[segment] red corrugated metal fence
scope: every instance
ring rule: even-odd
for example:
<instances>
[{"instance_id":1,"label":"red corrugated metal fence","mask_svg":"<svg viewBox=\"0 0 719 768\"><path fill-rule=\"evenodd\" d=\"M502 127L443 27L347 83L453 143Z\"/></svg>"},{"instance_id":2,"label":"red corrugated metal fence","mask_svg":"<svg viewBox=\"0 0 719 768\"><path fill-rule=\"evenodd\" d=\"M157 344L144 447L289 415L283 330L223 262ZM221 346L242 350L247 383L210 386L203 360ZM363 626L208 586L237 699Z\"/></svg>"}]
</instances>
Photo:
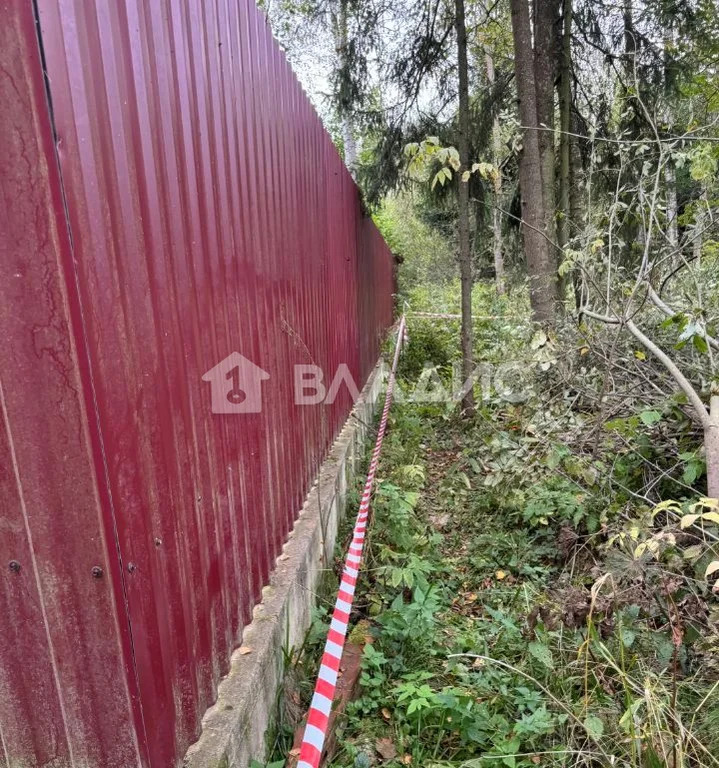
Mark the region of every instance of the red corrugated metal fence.
<instances>
[{"instance_id":1,"label":"red corrugated metal fence","mask_svg":"<svg viewBox=\"0 0 719 768\"><path fill-rule=\"evenodd\" d=\"M0 400L3 428L0 433L0 754L8 766L177 766L208 707L322 458L349 413L352 398L345 389L331 406L296 406L293 397L293 364L318 364L328 381L344 362L360 384L367 378L392 315L392 256L371 221L362 214L357 189L259 13L250 0L36 0L0 0L0 181L3 205L0 211ZM246 356L271 376L262 383L260 413L212 414L210 384L201 377L232 352Z\"/></svg>"}]
</instances>

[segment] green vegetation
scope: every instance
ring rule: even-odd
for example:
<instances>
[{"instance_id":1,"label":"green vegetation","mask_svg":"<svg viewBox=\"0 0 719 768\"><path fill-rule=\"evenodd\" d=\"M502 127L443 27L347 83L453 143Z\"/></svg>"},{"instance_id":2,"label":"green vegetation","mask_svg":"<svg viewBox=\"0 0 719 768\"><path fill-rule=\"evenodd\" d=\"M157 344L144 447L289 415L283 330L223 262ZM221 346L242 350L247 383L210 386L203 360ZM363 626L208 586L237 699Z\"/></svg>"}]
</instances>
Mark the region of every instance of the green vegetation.
<instances>
[{"instance_id":1,"label":"green vegetation","mask_svg":"<svg viewBox=\"0 0 719 768\"><path fill-rule=\"evenodd\" d=\"M370 622L374 642L366 648L360 696L347 714L334 765L343 768L367 766L627 766L633 768L697 768L719 764L719 338L719 147L716 130L719 101L719 13L713 0L394 0L286 0L273 13L316 27L319 19L333 18L332 108L342 127L341 147L375 221L398 259L398 311L408 311L410 343L400 362L397 398L386 443L364 573L353 619ZM461 314L463 320L420 316L420 312ZM290 57L305 42L287 34ZM474 388L461 391L473 369Z\"/></svg>"},{"instance_id":2,"label":"green vegetation","mask_svg":"<svg viewBox=\"0 0 719 768\"><path fill-rule=\"evenodd\" d=\"M548 402L545 392L562 378L551 367L545 371L536 349L522 361L533 373L538 393L517 404L508 403L493 390L482 402L472 423L460 419L444 406L409 403L395 406L386 441L361 587L357 592L356 617L370 620L374 642L366 647L359 697L350 708L333 766L509 766L709 766L719 763L719 667L717 663L719 606L704 573L718 553L712 543L719 528L715 504L694 509L709 515L700 531L680 519L693 502L650 505L636 498L644 480L637 468L652 462L651 435L669 415L646 409L612 426L606 440L618 429L633 436L606 461L586 450L594 419L560 396ZM410 321L410 337L445 360L456 354L457 339L442 326ZM515 353L532 348L500 321L477 334L484 360L513 345ZM687 453L676 478L695 479L701 471ZM681 441L679 425L677 431L664 439Z\"/></svg>"},{"instance_id":3,"label":"green vegetation","mask_svg":"<svg viewBox=\"0 0 719 768\"><path fill-rule=\"evenodd\" d=\"M719 764L719 510L715 501L703 499L704 463L696 447L696 428L674 399L623 399L603 413L596 405L605 387L584 341L577 344L570 362L556 356L557 343L528 323L529 303L497 296L491 285L479 285L474 295L476 313L491 319L475 321L475 356L497 370L512 359L517 375L510 388L494 374L478 388L475 418L462 418L456 403L412 402L410 396L427 363L434 365L439 383L450 385L452 364L458 361L459 322L409 316L410 343L401 360L399 385L405 397L393 406L373 502L373 516L352 618L355 641L368 635L358 692L341 721L338 742L330 764L336 768L386 767L461 768L556 766L625 766L629 768L696 768ZM353 520L348 519L340 536L333 583L330 579L304 650L289 660L285 699L292 704L276 741L275 761L287 755L294 731L308 703L329 619L327 612ZM407 293L418 312L448 308L459 287L448 284L440 293L440 306L421 303L427 286Z\"/></svg>"},{"instance_id":4,"label":"green vegetation","mask_svg":"<svg viewBox=\"0 0 719 768\"><path fill-rule=\"evenodd\" d=\"M439 286L446 285L456 279L456 265L451 240L438 228L422 218L417 206L408 193L387 197L374 215L374 220L390 248L402 265L398 275L402 294L413 286Z\"/></svg>"}]
</instances>

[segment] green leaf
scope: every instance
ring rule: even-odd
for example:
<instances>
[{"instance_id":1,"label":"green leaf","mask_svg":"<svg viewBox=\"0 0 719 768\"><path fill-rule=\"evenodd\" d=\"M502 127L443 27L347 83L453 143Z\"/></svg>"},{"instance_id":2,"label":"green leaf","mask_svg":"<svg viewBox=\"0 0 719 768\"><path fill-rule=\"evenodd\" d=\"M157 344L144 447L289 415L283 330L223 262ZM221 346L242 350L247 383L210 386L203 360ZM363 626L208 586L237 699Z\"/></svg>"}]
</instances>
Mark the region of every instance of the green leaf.
<instances>
[{"instance_id":1,"label":"green leaf","mask_svg":"<svg viewBox=\"0 0 719 768\"><path fill-rule=\"evenodd\" d=\"M682 555L685 560L695 560L702 556L704 548L702 544L697 544L686 548L683 552Z\"/></svg>"},{"instance_id":2,"label":"green leaf","mask_svg":"<svg viewBox=\"0 0 719 768\"><path fill-rule=\"evenodd\" d=\"M553 669L554 667L553 656L551 651L548 646L538 642L533 642L528 644L528 649L532 656L533 656L548 668Z\"/></svg>"},{"instance_id":3,"label":"green leaf","mask_svg":"<svg viewBox=\"0 0 719 768\"><path fill-rule=\"evenodd\" d=\"M657 422L661 419L661 413L655 410L647 410L640 413L639 416L641 420L645 425L650 426Z\"/></svg>"},{"instance_id":4,"label":"green leaf","mask_svg":"<svg viewBox=\"0 0 719 768\"><path fill-rule=\"evenodd\" d=\"M590 737L596 741L604 734L604 725L602 720L598 717L594 715L588 715L584 721L584 726L587 733Z\"/></svg>"},{"instance_id":5,"label":"green leaf","mask_svg":"<svg viewBox=\"0 0 719 768\"><path fill-rule=\"evenodd\" d=\"M419 492L413 491L409 491L404 494L404 498L406 502L410 507L414 508L418 501L420 495Z\"/></svg>"},{"instance_id":6,"label":"green leaf","mask_svg":"<svg viewBox=\"0 0 719 768\"><path fill-rule=\"evenodd\" d=\"M620 726L625 733L632 733L634 729L634 720L637 713L643 703L643 699L640 698L633 701L632 703L625 711L622 715L619 721Z\"/></svg>"},{"instance_id":7,"label":"green leaf","mask_svg":"<svg viewBox=\"0 0 719 768\"><path fill-rule=\"evenodd\" d=\"M692 485L701 474L703 474L704 468L703 462L693 457L687 462L682 475L682 481L688 485Z\"/></svg>"},{"instance_id":8,"label":"green leaf","mask_svg":"<svg viewBox=\"0 0 719 768\"><path fill-rule=\"evenodd\" d=\"M692 336L693 345L700 353L705 355L708 354L708 345L706 340L704 337L697 335Z\"/></svg>"},{"instance_id":9,"label":"green leaf","mask_svg":"<svg viewBox=\"0 0 719 768\"><path fill-rule=\"evenodd\" d=\"M574 261L570 259L566 259L559 265L558 272L559 276L563 277L567 275L574 266Z\"/></svg>"},{"instance_id":10,"label":"green leaf","mask_svg":"<svg viewBox=\"0 0 719 768\"><path fill-rule=\"evenodd\" d=\"M530 343L530 347L532 350L536 350L543 346L547 343L548 339L547 334L542 330L538 330L534 335Z\"/></svg>"},{"instance_id":11,"label":"green leaf","mask_svg":"<svg viewBox=\"0 0 719 768\"><path fill-rule=\"evenodd\" d=\"M668 499L663 501L656 505L652 511L652 519L659 513L663 511L671 511L678 514L682 511L681 507L677 501L672 499Z\"/></svg>"},{"instance_id":12,"label":"green leaf","mask_svg":"<svg viewBox=\"0 0 719 768\"><path fill-rule=\"evenodd\" d=\"M582 476L585 482L588 486L592 486L596 483L597 479L597 470L593 467L588 467L583 471Z\"/></svg>"},{"instance_id":13,"label":"green leaf","mask_svg":"<svg viewBox=\"0 0 719 768\"><path fill-rule=\"evenodd\" d=\"M433 190L437 182L439 182L441 186L444 186L447 181L451 180L452 176L452 171L448 167L443 167L436 173L433 180L431 186Z\"/></svg>"}]
</instances>

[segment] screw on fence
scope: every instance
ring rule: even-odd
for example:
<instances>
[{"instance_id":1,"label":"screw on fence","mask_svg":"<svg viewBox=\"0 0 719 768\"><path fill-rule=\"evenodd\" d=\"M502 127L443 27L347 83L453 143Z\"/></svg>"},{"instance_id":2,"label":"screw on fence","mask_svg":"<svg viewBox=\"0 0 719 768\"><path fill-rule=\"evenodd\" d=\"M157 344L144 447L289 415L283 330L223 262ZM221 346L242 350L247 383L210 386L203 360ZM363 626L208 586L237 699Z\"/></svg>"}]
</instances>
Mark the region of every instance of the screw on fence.
<instances>
[{"instance_id":1,"label":"screw on fence","mask_svg":"<svg viewBox=\"0 0 719 768\"><path fill-rule=\"evenodd\" d=\"M21 569L20 563L19 562L15 560L11 560L9 563L9 569L14 573L18 573Z\"/></svg>"},{"instance_id":2,"label":"screw on fence","mask_svg":"<svg viewBox=\"0 0 719 768\"><path fill-rule=\"evenodd\" d=\"M155 547L159 548L162 544L162 540L158 537L155 537L154 539L154 543Z\"/></svg>"},{"instance_id":3,"label":"screw on fence","mask_svg":"<svg viewBox=\"0 0 719 768\"><path fill-rule=\"evenodd\" d=\"M131 562L127 564L127 568L129 573L134 573L137 569L137 565Z\"/></svg>"},{"instance_id":4,"label":"screw on fence","mask_svg":"<svg viewBox=\"0 0 719 768\"><path fill-rule=\"evenodd\" d=\"M103 574L103 569L99 566L94 566L91 570L91 571L93 578L98 579L102 578Z\"/></svg>"}]
</instances>

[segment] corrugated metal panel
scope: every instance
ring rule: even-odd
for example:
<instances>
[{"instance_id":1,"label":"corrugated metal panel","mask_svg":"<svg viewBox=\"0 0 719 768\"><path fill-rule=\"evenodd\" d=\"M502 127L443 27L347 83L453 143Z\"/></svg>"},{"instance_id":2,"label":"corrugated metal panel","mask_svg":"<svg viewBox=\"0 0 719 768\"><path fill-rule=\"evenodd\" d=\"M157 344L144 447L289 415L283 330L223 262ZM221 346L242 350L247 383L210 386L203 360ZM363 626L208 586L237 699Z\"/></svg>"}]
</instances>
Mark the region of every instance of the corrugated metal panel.
<instances>
[{"instance_id":1,"label":"corrugated metal panel","mask_svg":"<svg viewBox=\"0 0 719 768\"><path fill-rule=\"evenodd\" d=\"M0 608L9 628L0 633L0 733L8 764L120 766L177 766L209 705L323 456L349 413L352 398L344 390L332 405L310 407L293 404L293 364L319 364L328 383L343 362L361 386L376 358L383 333L392 320L392 257L371 221L362 215L356 187L255 6L248 0L122 0L94 4L79 0L38 0L39 26L52 106L52 121L46 104L32 3L1 0L0 59L3 214L2 330L9 341L0 352L4 433L0 437L0 550L21 565L19 572L6 567L0 583ZM235 350L269 372L259 414L214 415L204 373ZM103 567L103 577L92 578L92 566Z\"/></svg>"},{"instance_id":2,"label":"corrugated metal panel","mask_svg":"<svg viewBox=\"0 0 719 768\"><path fill-rule=\"evenodd\" d=\"M72 261L31 4L2 1L0 5L0 102L2 109L0 120L0 329L0 617L0 757L8 766L71 765L114 766L138 764L141 755L133 721L136 687L115 542L102 485L97 478L97 436L88 429L87 408L91 406L87 360L73 339L81 338L81 321L71 273Z\"/></svg>"}]
</instances>

